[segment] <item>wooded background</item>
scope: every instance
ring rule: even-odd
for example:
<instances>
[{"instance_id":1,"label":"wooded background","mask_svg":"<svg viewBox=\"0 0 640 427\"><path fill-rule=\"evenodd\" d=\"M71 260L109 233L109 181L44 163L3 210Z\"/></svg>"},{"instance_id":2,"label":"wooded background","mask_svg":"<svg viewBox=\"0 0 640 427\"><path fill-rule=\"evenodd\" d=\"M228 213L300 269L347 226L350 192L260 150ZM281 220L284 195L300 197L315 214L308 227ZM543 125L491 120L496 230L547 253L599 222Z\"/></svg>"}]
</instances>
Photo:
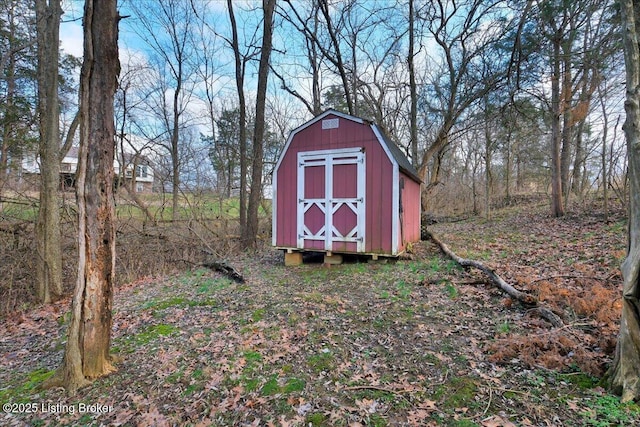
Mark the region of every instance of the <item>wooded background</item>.
<instances>
[{"instance_id":1,"label":"wooded background","mask_svg":"<svg viewBox=\"0 0 640 427\"><path fill-rule=\"evenodd\" d=\"M166 232L152 232L145 228L163 221L186 221L190 237L223 249L257 246L261 236L260 220L269 221L270 173L290 130L329 107L377 122L412 161L425 181L422 209L427 216L478 214L491 218L491 209L533 194L548 196L552 216L563 216L569 207L603 196L606 218L609 203L627 204L626 152L621 128L624 103L624 72L621 39L613 1L462 0L306 1L255 2L171 0L161 1L120 1L120 70L115 106L116 152L144 154L153 164L155 194L142 196L126 185L116 194L121 242L139 236L167 239ZM42 133L46 99L45 80L38 80L38 60L49 64L36 40L38 20L34 3L8 0L1 3L0 112L0 228L3 240L3 265L22 265L5 273L2 286L14 290L14 284L31 277L27 266L43 264L29 251L39 214L38 241L43 242L45 197L57 175L44 162L57 163L76 142L80 59L62 51L53 72L57 72L59 116L52 154L44 149L47 134ZM58 193L53 203L61 208L61 219L48 219L69 227L63 234L73 236L76 206L73 193ZM70 1L49 13L66 27L80 25L81 5ZM25 173L23 163L37 155L43 171L40 176ZM63 242L60 258L72 258L74 241ZM176 249L171 259L193 259L188 250ZM6 298L7 308L18 301ZM40 288L39 299L47 300Z\"/></svg>"}]
</instances>

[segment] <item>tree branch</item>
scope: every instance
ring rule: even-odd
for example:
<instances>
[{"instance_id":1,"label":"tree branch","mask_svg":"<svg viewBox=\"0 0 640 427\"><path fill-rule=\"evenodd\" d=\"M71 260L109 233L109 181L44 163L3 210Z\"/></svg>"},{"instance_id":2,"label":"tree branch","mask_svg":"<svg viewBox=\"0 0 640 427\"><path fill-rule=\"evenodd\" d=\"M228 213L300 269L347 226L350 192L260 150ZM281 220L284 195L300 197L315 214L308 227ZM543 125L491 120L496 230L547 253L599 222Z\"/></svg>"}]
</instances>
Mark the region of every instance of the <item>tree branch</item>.
<instances>
[{"instance_id":1,"label":"tree branch","mask_svg":"<svg viewBox=\"0 0 640 427\"><path fill-rule=\"evenodd\" d=\"M544 318L550 322L554 327L560 327L564 325L563 320L549 309L541 305L539 301L531 295L517 289L508 283L493 270L478 261L460 257L456 254L445 244L432 233L426 230L426 235L435 243L439 246L443 253L444 253L462 267L472 267L478 269L488 276L493 284L513 298L528 306L533 306L535 310Z\"/></svg>"}]
</instances>

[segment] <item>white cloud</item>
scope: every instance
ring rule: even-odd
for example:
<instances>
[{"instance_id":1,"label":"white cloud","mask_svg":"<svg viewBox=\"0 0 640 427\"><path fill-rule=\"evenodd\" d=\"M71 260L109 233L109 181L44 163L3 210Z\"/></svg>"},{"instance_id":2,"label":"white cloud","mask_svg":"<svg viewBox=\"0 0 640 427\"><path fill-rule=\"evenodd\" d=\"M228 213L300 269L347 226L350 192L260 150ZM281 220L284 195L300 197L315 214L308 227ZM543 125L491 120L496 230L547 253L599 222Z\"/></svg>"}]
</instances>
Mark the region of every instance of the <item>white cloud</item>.
<instances>
[{"instance_id":1,"label":"white cloud","mask_svg":"<svg viewBox=\"0 0 640 427\"><path fill-rule=\"evenodd\" d=\"M63 22L60 27L60 36L61 48L66 53L78 57L83 57L83 29L80 21L74 21L72 22Z\"/></svg>"}]
</instances>

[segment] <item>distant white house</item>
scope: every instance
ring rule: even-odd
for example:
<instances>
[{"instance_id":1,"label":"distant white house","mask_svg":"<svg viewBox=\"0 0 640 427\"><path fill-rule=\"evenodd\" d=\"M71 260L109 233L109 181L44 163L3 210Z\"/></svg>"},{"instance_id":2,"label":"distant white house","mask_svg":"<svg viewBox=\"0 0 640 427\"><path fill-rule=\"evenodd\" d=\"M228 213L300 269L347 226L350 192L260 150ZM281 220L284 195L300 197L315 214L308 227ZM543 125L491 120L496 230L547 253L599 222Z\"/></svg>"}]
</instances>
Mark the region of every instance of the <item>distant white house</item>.
<instances>
[{"instance_id":1,"label":"distant white house","mask_svg":"<svg viewBox=\"0 0 640 427\"><path fill-rule=\"evenodd\" d=\"M125 153L124 160L124 174L121 174L121 170L122 156L118 155L113 164L116 177L116 185L121 186L127 185L134 191L140 193L149 193L153 191L154 173L151 163L145 156L138 154ZM78 147L72 147L62 160L60 169L61 181L62 188L73 188L75 185L75 176L78 164ZM26 174L40 174L40 169L39 158L35 155L25 157L22 162L22 171Z\"/></svg>"}]
</instances>

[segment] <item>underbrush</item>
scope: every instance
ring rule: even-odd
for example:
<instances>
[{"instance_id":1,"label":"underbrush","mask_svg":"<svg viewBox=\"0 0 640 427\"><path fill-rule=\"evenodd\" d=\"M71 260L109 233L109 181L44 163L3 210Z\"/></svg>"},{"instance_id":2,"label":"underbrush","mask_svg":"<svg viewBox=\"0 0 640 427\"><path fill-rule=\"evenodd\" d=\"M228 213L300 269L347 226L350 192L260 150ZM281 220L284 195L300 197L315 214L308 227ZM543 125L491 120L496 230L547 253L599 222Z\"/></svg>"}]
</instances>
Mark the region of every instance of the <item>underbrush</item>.
<instances>
[{"instance_id":1,"label":"underbrush","mask_svg":"<svg viewBox=\"0 0 640 427\"><path fill-rule=\"evenodd\" d=\"M116 239L116 287L149 276L160 276L191 268L211 256L227 257L239 253L239 227L236 204L229 202L188 200L176 221L167 220L171 214L158 199L159 195L145 199L155 216L153 221L145 217L140 209L124 200L119 201L117 208ZM13 312L28 310L38 305L35 297L36 269L35 215L25 216L24 209L18 212L23 216L7 216L14 211L0 211L0 319ZM65 200L62 219L63 296L70 296L73 290L77 273L77 225L75 208L71 200ZM270 228L269 218L261 208L262 217L260 225L259 235L267 235Z\"/></svg>"},{"instance_id":2,"label":"underbrush","mask_svg":"<svg viewBox=\"0 0 640 427\"><path fill-rule=\"evenodd\" d=\"M471 258L479 253L485 254L484 262L517 288L535 296L539 302L561 317L566 326L551 329L549 324L523 306L515 305L508 297L503 304L521 313L520 326L503 332L486 346L490 361L504 364L521 362L532 368L538 366L568 372L576 368L595 377L602 376L610 363L615 347L621 310L621 294L622 278L619 267L624 255L626 236L624 211L609 212L610 221L605 223L599 206L595 205L578 212L572 212L564 218L551 218L546 213L546 207L528 210L511 208L511 214L501 216L500 221L469 221L434 225L436 234L462 256Z\"/></svg>"}]
</instances>

